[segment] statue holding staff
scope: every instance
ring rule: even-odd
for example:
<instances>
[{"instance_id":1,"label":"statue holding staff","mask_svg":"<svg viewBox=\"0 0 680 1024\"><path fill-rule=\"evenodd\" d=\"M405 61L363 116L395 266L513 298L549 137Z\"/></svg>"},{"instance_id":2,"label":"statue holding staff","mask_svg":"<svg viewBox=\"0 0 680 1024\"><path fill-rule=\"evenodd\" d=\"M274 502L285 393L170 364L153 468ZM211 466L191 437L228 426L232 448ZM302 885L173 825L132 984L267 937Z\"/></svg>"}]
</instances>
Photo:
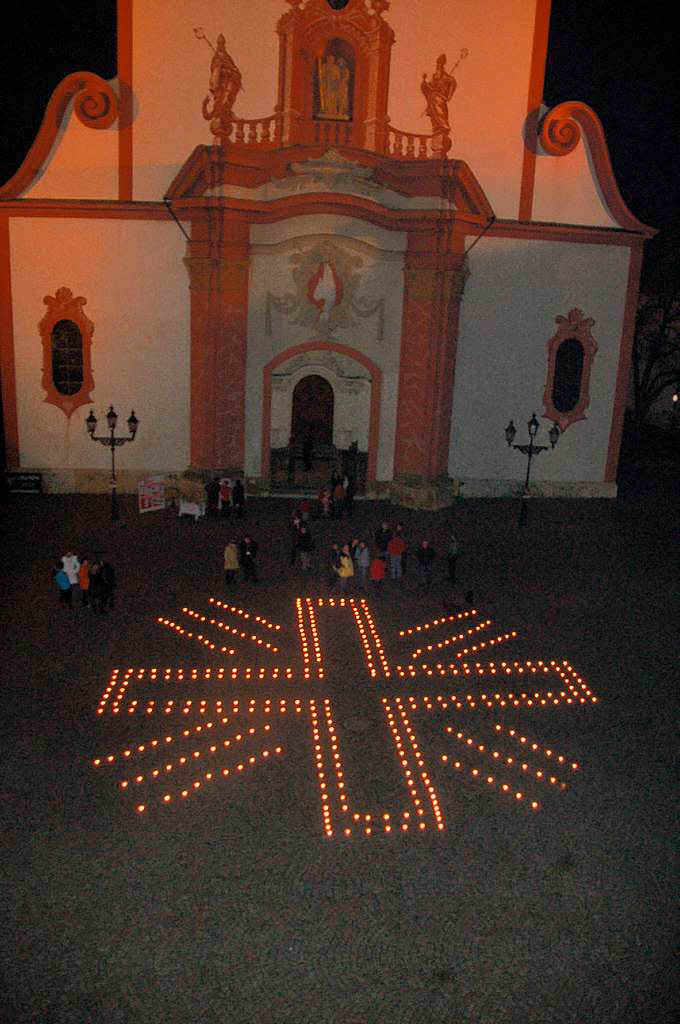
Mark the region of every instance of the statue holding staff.
<instances>
[{"instance_id":1,"label":"statue holding staff","mask_svg":"<svg viewBox=\"0 0 680 1024\"><path fill-rule=\"evenodd\" d=\"M193 29L196 37L205 40L213 52L210 70L209 95L203 100L202 109L203 117L210 122L210 128L213 134L218 137L228 136L230 132L230 125L233 120L233 105L239 92L243 89L241 73L226 49L224 34L218 34L216 48L211 43L201 29Z\"/></svg>"},{"instance_id":2,"label":"statue holding staff","mask_svg":"<svg viewBox=\"0 0 680 1024\"><path fill-rule=\"evenodd\" d=\"M426 115L431 119L433 134L449 134L450 128L448 110L448 104L453 96L457 86L457 82L452 73L469 53L463 48L457 61L449 73L446 69L446 55L442 54L437 58L435 71L429 80L425 71L421 83L421 88L426 100Z\"/></svg>"}]
</instances>

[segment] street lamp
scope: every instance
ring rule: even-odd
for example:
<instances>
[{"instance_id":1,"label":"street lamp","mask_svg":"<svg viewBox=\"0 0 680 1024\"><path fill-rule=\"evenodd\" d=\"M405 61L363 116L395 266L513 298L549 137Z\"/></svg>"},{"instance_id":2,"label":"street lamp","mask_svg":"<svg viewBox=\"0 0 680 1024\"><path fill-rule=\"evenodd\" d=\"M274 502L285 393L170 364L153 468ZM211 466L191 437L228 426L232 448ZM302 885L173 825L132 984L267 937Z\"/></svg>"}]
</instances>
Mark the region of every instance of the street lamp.
<instances>
[{"instance_id":1,"label":"street lamp","mask_svg":"<svg viewBox=\"0 0 680 1024\"><path fill-rule=\"evenodd\" d=\"M524 496L529 495L529 486L532 456L544 451L548 450L548 446L538 445L534 443L539 427L539 422L534 411L527 424L529 435L529 444L518 445L513 443L517 432L512 418L505 429L505 436L508 446L520 451L527 456L527 468L524 489ZM559 439L560 433L559 425L555 422L549 431L550 446L553 450Z\"/></svg>"},{"instance_id":2,"label":"street lamp","mask_svg":"<svg viewBox=\"0 0 680 1024\"><path fill-rule=\"evenodd\" d=\"M129 441L134 441L139 424L138 420L133 410L127 421L130 437L114 437L118 416L111 404L106 417L110 436L96 436L95 432L98 421L91 409L86 421L86 429L93 441L96 441L111 449L111 518L113 522L119 519L119 514L116 485L115 456L116 447L121 446Z\"/></svg>"}]
</instances>

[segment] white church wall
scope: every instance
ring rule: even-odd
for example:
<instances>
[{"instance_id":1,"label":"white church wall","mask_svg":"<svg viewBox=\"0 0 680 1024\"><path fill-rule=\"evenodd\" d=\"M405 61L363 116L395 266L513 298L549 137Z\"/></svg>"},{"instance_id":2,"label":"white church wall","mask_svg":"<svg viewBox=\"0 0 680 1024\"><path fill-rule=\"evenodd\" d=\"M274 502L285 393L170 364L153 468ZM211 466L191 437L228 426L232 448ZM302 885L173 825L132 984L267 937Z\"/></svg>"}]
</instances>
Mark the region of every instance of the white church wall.
<instances>
[{"instance_id":1,"label":"white church wall","mask_svg":"<svg viewBox=\"0 0 680 1024\"><path fill-rule=\"evenodd\" d=\"M542 425L536 442L548 444L547 431L551 424L542 418L544 389L548 370L547 343L556 330L555 317L576 308L595 321L591 331L599 347L593 361L590 382L590 401L585 420L574 423L563 433L555 450L539 454L532 463L532 482L556 493L561 489L575 493L609 493L603 482L610 430L624 311L629 255L627 247L560 243L496 238L483 240L470 254L470 272L463 299L457 356L449 464L449 475L464 480L464 495L506 493L523 483L527 459L505 445L504 428L512 417L518 430L516 444L528 441L526 422L535 411Z\"/></svg>"},{"instance_id":2,"label":"white church wall","mask_svg":"<svg viewBox=\"0 0 680 1024\"><path fill-rule=\"evenodd\" d=\"M549 156L545 154L537 156L532 214L533 220L546 222L611 227L619 226L609 212L599 187L585 136L572 152L564 156Z\"/></svg>"},{"instance_id":3,"label":"white church wall","mask_svg":"<svg viewBox=\"0 0 680 1024\"><path fill-rule=\"evenodd\" d=\"M403 253L407 240L402 232L390 232L353 218L326 216L305 216L268 225L254 226L251 230L251 262L249 302L246 418L246 474L256 476L260 473L264 367L276 356L295 346L317 341L329 341L361 352L379 366L382 376L379 441L376 473L379 480L389 480L392 476L396 423L403 284ZM355 298L369 314L351 313L351 326L338 327L329 338L317 325L296 323L297 316L277 309L272 301L297 294L292 272L297 266L290 258L324 245L335 246L343 259L348 259L359 280ZM366 368L357 361L355 373L359 377L366 377ZM361 430L354 439L360 441L366 426L362 424ZM308 357L310 366L315 362L314 351Z\"/></svg>"},{"instance_id":4,"label":"white church wall","mask_svg":"<svg viewBox=\"0 0 680 1024\"><path fill-rule=\"evenodd\" d=\"M42 300L62 286L87 299L84 312L94 324L92 363L95 384L91 404L99 420L98 434L106 429L105 414L111 402L120 416L119 432L126 433L125 421L133 408L141 423L136 441L123 447L118 462L123 480L143 473L181 470L189 463L189 342L190 334L187 275L182 262L186 244L175 224L102 219L16 218L11 220L12 278L18 431L21 466L54 471L54 489L88 489L88 470L92 485L107 480L110 464L109 451L86 436L85 421L91 405L80 406L68 420L62 410L44 402L42 380L42 349L38 325L47 309Z\"/></svg>"},{"instance_id":5,"label":"white church wall","mask_svg":"<svg viewBox=\"0 0 680 1024\"><path fill-rule=\"evenodd\" d=\"M118 121L108 128L93 129L82 124L73 112L74 104L71 100L49 155L33 185L22 194L22 198L41 199L103 199L110 200L118 198Z\"/></svg>"}]
</instances>

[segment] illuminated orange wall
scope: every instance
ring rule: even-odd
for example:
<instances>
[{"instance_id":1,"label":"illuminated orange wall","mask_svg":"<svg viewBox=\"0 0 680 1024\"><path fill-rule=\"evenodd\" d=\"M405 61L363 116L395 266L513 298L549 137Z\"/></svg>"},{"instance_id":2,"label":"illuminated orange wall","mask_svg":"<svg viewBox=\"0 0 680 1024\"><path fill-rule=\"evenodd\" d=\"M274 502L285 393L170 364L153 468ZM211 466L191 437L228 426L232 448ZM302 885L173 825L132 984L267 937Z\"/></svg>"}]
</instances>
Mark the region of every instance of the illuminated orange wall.
<instances>
[{"instance_id":1,"label":"illuminated orange wall","mask_svg":"<svg viewBox=\"0 0 680 1024\"><path fill-rule=\"evenodd\" d=\"M523 161L522 126L526 115L533 63L539 65L541 84L544 54L533 55L536 12L546 22L547 0L460 0L454 6L447 0L421 0L415 5L405 0L394 0L384 17L397 36L392 53L388 111L393 126L407 131L430 133L430 122L423 115L425 103L420 87L423 71L432 74L437 56L444 50L452 64L463 46L471 52L457 70L458 91L449 105L454 144L450 155L469 162L498 216L517 217ZM273 113L277 89L278 51L277 20L289 7L281 0L232 0L224 7L209 0L174 5L160 0L123 0L131 9L133 49L132 78L137 110L132 130L134 166L134 198L160 198L195 145L209 143L212 139L200 108L207 91L211 53L205 41L196 38L192 30L199 26L212 41L223 31L228 50L243 74L244 89L236 102L235 113L242 117L261 117Z\"/></svg>"}]
</instances>

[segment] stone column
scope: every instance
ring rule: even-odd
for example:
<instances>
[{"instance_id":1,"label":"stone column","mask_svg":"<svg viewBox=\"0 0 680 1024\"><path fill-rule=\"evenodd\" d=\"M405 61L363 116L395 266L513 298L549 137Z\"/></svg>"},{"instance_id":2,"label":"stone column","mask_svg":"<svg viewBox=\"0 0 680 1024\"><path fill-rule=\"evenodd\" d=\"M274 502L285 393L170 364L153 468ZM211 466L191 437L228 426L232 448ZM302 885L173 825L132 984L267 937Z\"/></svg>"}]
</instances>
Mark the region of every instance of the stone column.
<instances>
[{"instance_id":1,"label":"stone column","mask_svg":"<svg viewBox=\"0 0 680 1024\"><path fill-rule=\"evenodd\" d=\"M442 507L452 500L454 488L448 477L449 444L460 305L467 273L462 252L437 252L437 238L433 233L427 238L410 236L405 260L403 309L393 491L394 498L402 503L419 507Z\"/></svg>"},{"instance_id":2,"label":"stone column","mask_svg":"<svg viewBox=\"0 0 680 1024\"><path fill-rule=\"evenodd\" d=\"M188 270L191 294L191 463L194 468L213 470L222 469L238 474L243 474L249 254L249 224L241 213L217 209L194 222L185 264Z\"/></svg>"}]
</instances>

